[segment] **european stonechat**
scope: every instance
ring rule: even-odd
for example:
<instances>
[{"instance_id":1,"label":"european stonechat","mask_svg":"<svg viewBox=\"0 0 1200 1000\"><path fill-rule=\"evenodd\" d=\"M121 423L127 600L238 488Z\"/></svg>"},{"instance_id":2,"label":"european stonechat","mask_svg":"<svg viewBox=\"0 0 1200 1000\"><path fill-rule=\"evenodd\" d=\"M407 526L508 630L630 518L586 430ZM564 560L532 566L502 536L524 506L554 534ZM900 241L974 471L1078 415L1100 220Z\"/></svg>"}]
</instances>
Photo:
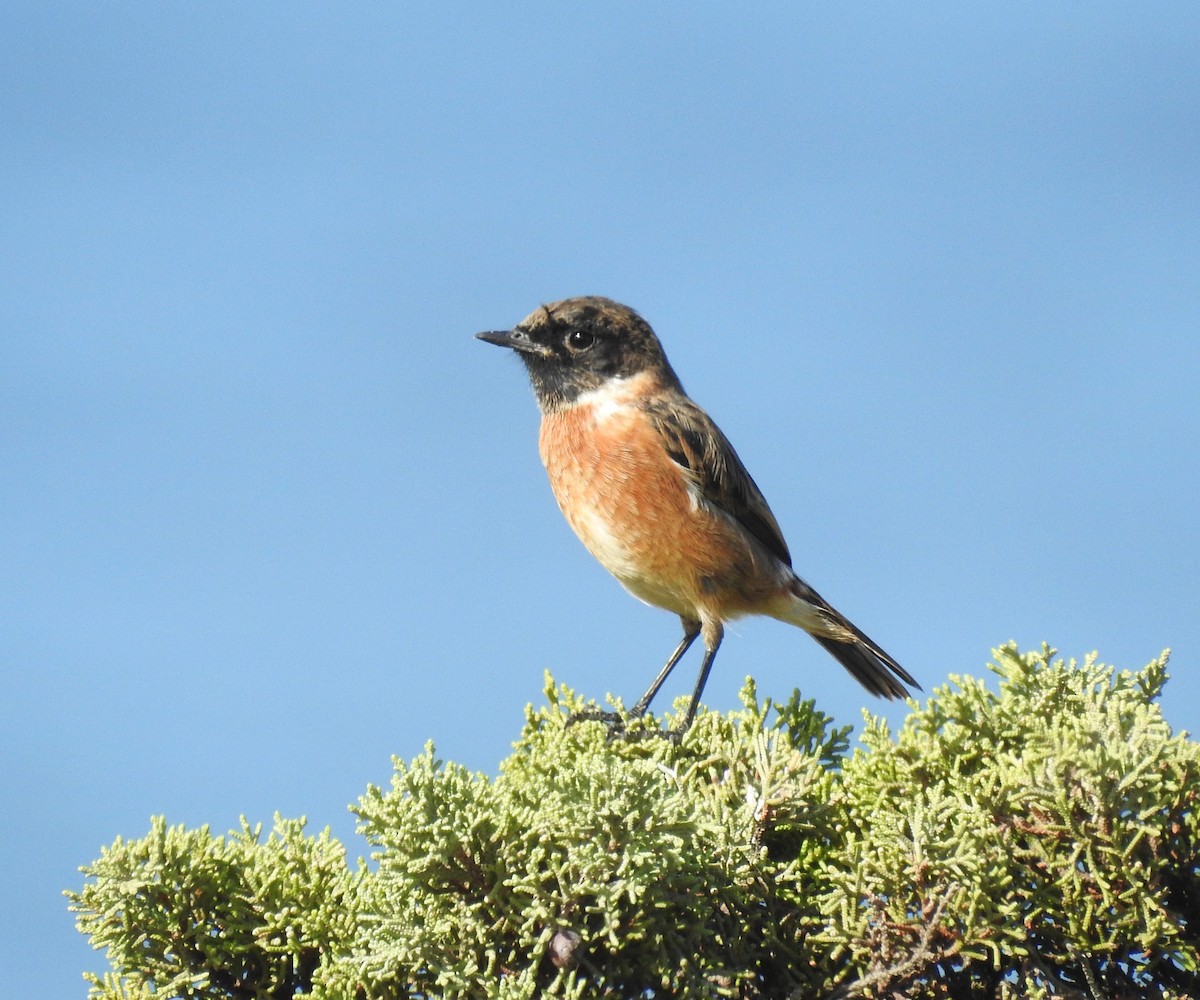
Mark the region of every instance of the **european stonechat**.
<instances>
[{"instance_id":1,"label":"european stonechat","mask_svg":"<svg viewBox=\"0 0 1200 1000\"><path fill-rule=\"evenodd\" d=\"M525 364L542 416L538 448L561 512L586 547L636 598L679 615L685 635L631 714L640 717L698 635L702 636L706 652L681 731L690 725L724 632L724 622L749 614L766 615L802 628L835 657L870 693L887 698L907 698L905 683L920 687L906 670L795 573L784 537L763 495L721 430L686 394L651 327L636 311L604 297L577 297L543 305L510 330L476 334L483 341L512 349Z\"/></svg>"}]
</instances>

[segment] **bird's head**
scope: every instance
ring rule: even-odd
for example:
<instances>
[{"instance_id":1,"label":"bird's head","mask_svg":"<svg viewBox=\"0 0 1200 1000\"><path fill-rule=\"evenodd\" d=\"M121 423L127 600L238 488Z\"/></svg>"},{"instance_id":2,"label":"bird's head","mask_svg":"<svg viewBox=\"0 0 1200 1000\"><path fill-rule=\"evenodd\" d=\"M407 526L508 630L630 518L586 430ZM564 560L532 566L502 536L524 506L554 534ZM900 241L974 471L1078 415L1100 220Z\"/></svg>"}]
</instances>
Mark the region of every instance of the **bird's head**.
<instances>
[{"instance_id":1,"label":"bird's head","mask_svg":"<svg viewBox=\"0 0 1200 1000\"><path fill-rule=\"evenodd\" d=\"M550 412L568 406L584 393L595 390L616 379L626 379L647 371L656 376L664 386L679 387L679 382L667 360L659 340L647 322L632 309L607 298L592 296L566 299L540 307L510 330L478 333L480 340L514 350L525 364L542 412Z\"/></svg>"}]
</instances>

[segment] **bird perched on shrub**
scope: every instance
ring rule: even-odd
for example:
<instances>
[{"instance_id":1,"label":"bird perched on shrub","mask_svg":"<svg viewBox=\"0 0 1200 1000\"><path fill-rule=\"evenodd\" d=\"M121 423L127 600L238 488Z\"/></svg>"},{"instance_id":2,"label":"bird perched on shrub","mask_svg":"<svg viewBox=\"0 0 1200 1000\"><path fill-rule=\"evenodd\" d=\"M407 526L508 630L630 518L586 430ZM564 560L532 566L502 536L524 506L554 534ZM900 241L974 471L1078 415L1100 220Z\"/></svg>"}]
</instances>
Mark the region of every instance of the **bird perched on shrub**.
<instances>
[{"instance_id":1,"label":"bird perched on shrub","mask_svg":"<svg viewBox=\"0 0 1200 1000\"><path fill-rule=\"evenodd\" d=\"M679 615L685 635L631 714L640 717L695 638L702 637L705 653L689 708L678 731L690 725L724 633L724 623L745 615L766 615L805 629L871 693L890 699L909 696L904 684L919 686L904 668L795 573L781 530L763 495L720 428L686 394L650 325L633 310L610 299L590 296L562 300L538 308L510 330L480 333L478 339L513 350L525 365L542 415L539 449L561 512L589 551L637 598Z\"/></svg>"}]
</instances>

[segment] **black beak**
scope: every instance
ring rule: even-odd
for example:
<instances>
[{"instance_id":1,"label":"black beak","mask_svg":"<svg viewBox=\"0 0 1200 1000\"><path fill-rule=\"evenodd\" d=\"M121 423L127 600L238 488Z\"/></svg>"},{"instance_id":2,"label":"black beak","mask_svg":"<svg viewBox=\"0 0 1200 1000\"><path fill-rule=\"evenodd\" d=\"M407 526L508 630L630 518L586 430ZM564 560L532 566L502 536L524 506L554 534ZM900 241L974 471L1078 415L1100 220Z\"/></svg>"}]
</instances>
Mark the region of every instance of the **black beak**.
<instances>
[{"instance_id":1,"label":"black beak","mask_svg":"<svg viewBox=\"0 0 1200 1000\"><path fill-rule=\"evenodd\" d=\"M512 336L512 331L489 331L475 334L476 338L488 343L504 347L515 348Z\"/></svg>"},{"instance_id":2,"label":"black beak","mask_svg":"<svg viewBox=\"0 0 1200 1000\"><path fill-rule=\"evenodd\" d=\"M506 347L523 354L544 356L550 353L545 347L533 342L526 331L519 328L507 331L492 331L479 333L474 336L485 342L499 346Z\"/></svg>"}]
</instances>

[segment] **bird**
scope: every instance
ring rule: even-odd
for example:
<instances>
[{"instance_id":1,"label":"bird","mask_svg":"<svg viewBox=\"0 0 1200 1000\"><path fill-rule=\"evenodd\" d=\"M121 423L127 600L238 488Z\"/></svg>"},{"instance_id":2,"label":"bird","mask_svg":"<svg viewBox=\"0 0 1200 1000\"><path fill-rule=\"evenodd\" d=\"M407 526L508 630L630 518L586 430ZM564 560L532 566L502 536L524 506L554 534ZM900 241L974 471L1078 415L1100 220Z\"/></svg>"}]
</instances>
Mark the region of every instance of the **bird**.
<instances>
[{"instance_id":1,"label":"bird","mask_svg":"<svg viewBox=\"0 0 1200 1000\"><path fill-rule=\"evenodd\" d=\"M653 329L634 309L602 296L581 296L543 304L509 330L477 333L477 339L512 350L525 366L541 415L538 449L561 513L589 552L636 598L679 616L684 635L629 716L641 718L666 680L699 636L705 652L686 714L677 726L677 736L691 725L728 622L749 615L764 615L803 628L871 693L891 700L910 697L905 684L920 688L913 676L795 572L782 531L763 494L721 429L686 393Z\"/></svg>"}]
</instances>

